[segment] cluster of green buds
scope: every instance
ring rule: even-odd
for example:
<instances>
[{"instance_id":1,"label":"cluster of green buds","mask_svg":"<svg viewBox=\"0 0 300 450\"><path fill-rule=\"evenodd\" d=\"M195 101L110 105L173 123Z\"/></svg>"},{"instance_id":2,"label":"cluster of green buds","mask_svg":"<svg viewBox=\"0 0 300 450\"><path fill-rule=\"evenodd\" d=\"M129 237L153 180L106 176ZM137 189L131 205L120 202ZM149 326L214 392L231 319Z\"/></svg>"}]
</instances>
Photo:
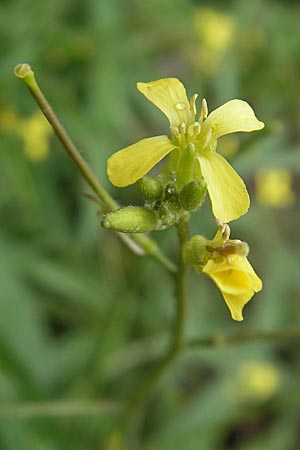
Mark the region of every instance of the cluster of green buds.
<instances>
[{"instance_id":1,"label":"cluster of green buds","mask_svg":"<svg viewBox=\"0 0 300 450\"><path fill-rule=\"evenodd\" d=\"M137 185L139 193L144 202L143 206L127 206L106 214L102 222L103 227L126 233L142 233L154 230L160 230L165 229L175 224L182 217L188 217L189 213L198 209L202 203L205 197L207 189L204 179L198 181L194 180L188 181L180 190L174 173L170 171L167 175L164 169L164 172L156 178L148 176L145 176L138 181Z\"/></svg>"}]
</instances>

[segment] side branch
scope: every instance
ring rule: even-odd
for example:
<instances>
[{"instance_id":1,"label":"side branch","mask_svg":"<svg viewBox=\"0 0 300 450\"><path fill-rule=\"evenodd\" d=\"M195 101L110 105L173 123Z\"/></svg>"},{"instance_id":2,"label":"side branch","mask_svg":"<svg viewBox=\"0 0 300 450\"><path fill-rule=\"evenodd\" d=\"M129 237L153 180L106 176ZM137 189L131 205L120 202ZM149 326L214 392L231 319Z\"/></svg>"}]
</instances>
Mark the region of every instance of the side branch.
<instances>
[{"instance_id":1,"label":"side branch","mask_svg":"<svg viewBox=\"0 0 300 450\"><path fill-rule=\"evenodd\" d=\"M225 334L220 332L208 337L196 338L189 341L184 344L184 349L219 348L232 345L237 345L254 342L277 343L285 340L294 339L300 339L300 327L291 327L289 328L284 328L272 331L252 331L240 333Z\"/></svg>"},{"instance_id":2,"label":"side branch","mask_svg":"<svg viewBox=\"0 0 300 450\"><path fill-rule=\"evenodd\" d=\"M99 181L87 163L61 123L38 85L30 65L24 63L16 66L14 72L15 74L26 86L37 104L54 130L58 138L69 155L80 171L83 176L94 192L100 200L104 212L111 211L118 209L119 205L109 194ZM133 235L129 236L137 245L143 249L143 252L151 256L173 276L176 272L176 267L161 251L155 242L151 239L144 235ZM129 248L134 246L129 244L128 238L122 240L128 244Z\"/></svg>"}]
</instances>

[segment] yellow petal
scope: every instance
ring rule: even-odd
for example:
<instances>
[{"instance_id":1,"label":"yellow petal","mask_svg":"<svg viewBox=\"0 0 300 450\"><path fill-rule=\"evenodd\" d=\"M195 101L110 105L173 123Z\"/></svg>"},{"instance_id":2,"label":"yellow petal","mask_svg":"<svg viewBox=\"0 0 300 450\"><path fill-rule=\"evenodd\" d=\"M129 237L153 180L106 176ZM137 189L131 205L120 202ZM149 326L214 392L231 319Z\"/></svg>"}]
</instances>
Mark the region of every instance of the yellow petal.
<instances>
[{"instance_id":1,"label":"yellow petal","mask_svg":"<svg viewBox=\"0 0 300 450\"><path fill-rule=\"evenodd\" d=\"M250 297L251 298L244 299L240 297L234 296L236 295L227 294L223 294L223 297L230 311L232 319L237 321L241 321L243 320L243 316L242 312L244 307L251 299L254 294L254 292L253 291Z\"/></svg>"},{"instance_id":2,"label":"yellow petal","mask_svg":"<svg viewBox=\"0 0 300 450\"><path fill-rule=\"evenodd\" d=\"M249 132L262 129L264 127L264 123L258 120L255 116L254 112L247 102L235 99L226 103L212 112L203 124L202 134L204 139L211 128L212 133L210 142L213 142L220 137L227 134L237 132Z\"/></svg>"},{"instance_id":3,"label":"yellow petal","mask_svg":"<svg viewBox=\"0 0 300 450\"><path fill-rule=\"evenodd\" d=\"M260 291L262 288L262 282L258 276L257 276L247 258L236 255L230 255L232 256L219 260L209 260L203 269L203 273L209 276L215 283L220 290L234 320L243 320L242 311L244 306L253 297L254 293Z\"/></svg>"},{"instance_id":4,"label":"yellow petal","mask_svg":"<svg viewBox=\"0 0 300 450\"><path fill-rule=\"evenodd\" d=\"M162 159L175 148L174 144L169 140L167 136L155 136L157 137L146 138L115 153L107 160L107 174L112 184L119 187L123 187L132 184L143 176Z\"/></svg>"},{"instance_id":5,"label":"yellow petal","mask_svg":"<svg viewBox=\"0 0 300 450\"><path fill-rule=\"evenodd\" d=\"M137 85L138 90L145 95L147 99L151 101L156 106L166 115L169 120L171 126L178 126L183 122L189 124L191 115L189 103L184 85L176 78L166 78L146 83L139 82Z\"/></svg>"},{"instance_id":6,"label":"yellow petal","mask_svg":"<svg viewBox=\"0 0 300 450\"><path fill-rule=\"evenodd\" d=\"M245 185L243 181L226 160L222 156L215 152L209 152L204 156L198 156L203 176L207 184L212 206L213 212L216 218L220 219L224 223L234 220L245 214L248 210L250 203L249 196Z\"/></svg>"},{"instance_id":7,"label":"yellow petal","mask_svg":"<svg viewBox=\"0 0 300 450\"><path fill-rule=\"evenodd\" d=\"M251 281L251 286L255 293L261 291L263 286L262 281L257 275L254 270L247 258L248 257L241 257L237 255L233 255L232 258L232 264L236 264L239 268L239 269L245 271L243 272L247 273Z\"/></svg>"}]
</instances>

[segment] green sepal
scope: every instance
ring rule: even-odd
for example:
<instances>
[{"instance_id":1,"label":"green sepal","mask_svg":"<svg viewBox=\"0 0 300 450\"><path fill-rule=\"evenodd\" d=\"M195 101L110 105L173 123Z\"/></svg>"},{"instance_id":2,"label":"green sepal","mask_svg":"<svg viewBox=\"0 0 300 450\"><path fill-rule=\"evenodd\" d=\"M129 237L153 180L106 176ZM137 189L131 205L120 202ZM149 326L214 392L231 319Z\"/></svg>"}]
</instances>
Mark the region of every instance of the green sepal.
<instances>
[{"instance_id":1,"label":"green sepal","mask_svg":"<svg viewBox=\"0 0 300 450\"><path fill-rule=\"evenodd\" d=\"M179 195L180 203L183 209L187 211L192 211L198 208L202 203L205 197L207 190L207 186L205 181L202 179L198 181L191 181L184 186Z\"/></svg>"},{"instance_id":2,"label":"green sepal","mask_svg":"<svg viewBox=\"0 0 300 450\"><path fill-rule=\"evenodd\" d=\"M142 207L136 206L128 206L108 213L105 215L101 223L104 228L112 229L112 230L125 233L142 233L146 232L151 231L157 228L158 224L158 216L156 211L150 210Z\"/></svg>"}]
</instances>

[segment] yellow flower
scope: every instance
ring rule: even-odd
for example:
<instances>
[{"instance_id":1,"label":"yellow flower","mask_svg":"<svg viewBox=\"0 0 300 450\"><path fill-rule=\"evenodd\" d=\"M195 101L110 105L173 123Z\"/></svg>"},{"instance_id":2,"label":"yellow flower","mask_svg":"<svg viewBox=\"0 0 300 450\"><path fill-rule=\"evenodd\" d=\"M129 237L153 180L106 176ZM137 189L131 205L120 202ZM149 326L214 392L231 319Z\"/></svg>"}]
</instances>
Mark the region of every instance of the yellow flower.
<instances>
[{"instance_id":1,"label":"yellow flower","mask_svg":"<svg viewBox=\"0 0 300 450\"><path fill-rule=\"evenodd\" d=\"M0 126L1 132L3 129L3 132L8 133L12 133L15 129L18 123L18 118L14 111L7 109L3 109L5 110L0 110Z\"/></svg>"},{"instance_id":2,"label":"yellow flower","mask_svg":"<svg viewBox=\"0 0 300 450\"><path fill-rule=\"evenodd\" d=\"M237 25L234 16L217 11L211 8L199 7L194 10L193 20L196 38L191 47L188 47L187 52L192 64L203 74L209 75L216 72L226 56L226 54L237 41L236 37Z\"/></svg>"},{"instance_id":3,"label":"yellow flower","mask_svg":"<svg viewBox=\"0 0 300 450\"><path fill-rule=\"evenodd\" d=\"M239 240L229 240L230 231L229 226L220 223L218 232L213 240L209 242L206 248L210 254L206 263L202 268L202 272L211 278L220 290L234 320L240 321L243 320L242 310L246 303L250 301L254 294L262 290L262 282L253 269L247 258L249 250L248 244Z\"/></svg>"},{"instance_id":4,"label":"yellow flower","mask_svg":"<svg viewBox=\"0 0 300 450\"><path fill-rule=\"evenodd\" d=\"M194 20L194 25L199 36L203 41L204 46L210 51L221 53L223 54L230 46L233 41L235 29L235 23L233 17L227 14L221 13L209 8L200 8L195 11Z\"/></svg>"},{"instance_id":5,"label":"yellow flower","mask_svg":"<svg viewBox=\"0 0 300 450\"><path fill-rule=\"evenodd\" d=\"M46 158L48 154L50 146L49 139L52 132L52 128L51 127L42 114L39 112L26 119L21 120L16 129L17 132L24 142L24 152L31 160L36 161L40 161Z\"/></svg>"},{"instance_id":6,"label":"yellow flower","mask_svg":"<svg viewBox=\"0 0 300 450\"><path fill-rule=\"evenodd\" d=\"M235 390L242 399L257 400L267 400L276 394L280 387L282 379L279 369L273 364L269 362L251 361L245 361L240 367L238 371L237 378L235 381Z\"/></svg>"},{"instance_id":7,"label":"yellow flower","mask_svg":"<svg viewBox=\"0 0 300 450\"><path fill-rule=\"evenodd\" d=\"M144 139L112 155L108 160L107 170L110 181L117 186L122 187L132 184L142 177L163 158L174 150L178 149L178 155L176 161L175 172L180 173L180 159L187 148L193 148L195 152L195 161L194 174L203 177L207 184L214 215L223 222L228 222L237 218L246 213L249 207L249 197L244 182L223 157L216 152L216 146L218 138L224 135L240 131L248 132L264 128L264 124L256 118L252 109L247 103L241 100L231 100L208 115L206 101L203 100L199 117L196 119L196 94L189 101L183 84L177 78L167 78L147 83L138 83L137 88L143 94L166 115L170 123L171 139L164 135Z\"/></svg>"},{"instance_id":8,"label":"yellow flower","mask_svg":"<svg viewBox=\"0 0 300 450\"><path fill-rule=\"evenodd\" d=\"M265 168L258 171L255 178L256 190L256 196L259 203L265 206L270 206L276 208L281 208L291 206L295 200L295 194L292 189L292 177L289 171L285 169L269 169Z\"/></svg>"},{"instance_id":9,"label":"yellow flower","mask_svg":"<svg viewBox=\"0 0 300 450\"><path fill-rule=\"evenodd\" d=\"M259 277L257 276L248 260L246 256L232 255L229 257L223 256L215 260L214 259L210 259L203 268L203 273L209 276L215 283L220 290L227 305L231 313L232 319L239 321L243 320L242 310L246 303L251 300L254 294L262 289L262 283Z\"/></svg>"}]
</instances>

